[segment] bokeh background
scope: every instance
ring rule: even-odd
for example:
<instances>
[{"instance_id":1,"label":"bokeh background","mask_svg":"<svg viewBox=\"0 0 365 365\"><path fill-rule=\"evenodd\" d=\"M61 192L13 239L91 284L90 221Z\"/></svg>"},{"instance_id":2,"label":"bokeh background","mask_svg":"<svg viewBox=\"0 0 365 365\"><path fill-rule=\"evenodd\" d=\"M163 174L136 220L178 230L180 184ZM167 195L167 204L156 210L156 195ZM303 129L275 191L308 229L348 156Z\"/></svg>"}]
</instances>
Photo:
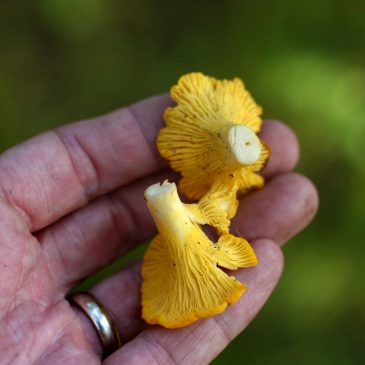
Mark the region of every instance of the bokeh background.
<instances>
[{"instance_id":1,"label":"bokeh background","mask_svg":"<svg viewBox=\"0 0 365 365\"><path fill-rule=\"evenodd\" d=\"M277 290L253 323L215 360L213 364L359 364L365 362L365 230L365 161L365 2L351 0L263 1L208 1L188 0L177 2L166 0L37 0L33 1L1 0L0 5L0 149L5 149L39 132L76 120L97 115L153 94L167 91L182 73L199 70L217 77L242 77L258 102L263 106L265 116L284 120L297 132L302 146L302 156L297 170L309 176L318 187L321 201L320 211L314 223L285 247L286 269ZM120 266L120 261L111 270Z\"/></svg>"}]
</instances>

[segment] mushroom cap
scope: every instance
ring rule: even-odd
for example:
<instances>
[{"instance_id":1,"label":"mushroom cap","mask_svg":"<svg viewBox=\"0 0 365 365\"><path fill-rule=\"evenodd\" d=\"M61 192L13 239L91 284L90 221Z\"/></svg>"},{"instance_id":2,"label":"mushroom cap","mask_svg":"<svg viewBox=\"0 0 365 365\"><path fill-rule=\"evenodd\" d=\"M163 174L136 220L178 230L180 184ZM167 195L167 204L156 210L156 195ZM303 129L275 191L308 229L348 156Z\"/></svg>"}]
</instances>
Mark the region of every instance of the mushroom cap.
<instances>
[{"instance_id":1,"label":"mushroom cap","mask_svg":"<svg viewBox=\"0 0 365 365\"><path fill-rule=\"evenodd\" d=\"M220 122L229 120L233 123L243 125L250 127L253 131L257 132L261 129L262 121L260 117L262 112L262 108L256 104L249 92L245 88L244 84L241 79L235 78L232 80L219 80L205 75L199 72L195 72L184 75L179 79L177 84L171 88L171 97L177 102L179 113L177 114L168 108L167 114L172 113L175 115L186 113L209 127L219 128Z\"/></svg>"},{"instance_id":2,"label":"mushroom cap","mask_svg":"<svg viewBox=\"0 0 365 365\"><path fill-rule=\"evenodd\" d=\"M173 169L180 172L182 176L179 187L184 194L191 199L200 199L207 193L216 179L221 175L234 173L238 175L246 171L253 172L258 171L259 162L268 157L267 146L254 135L261 129L261 108L256 104L240 79L226 80L217 80L199 73L191 73L181 77L178 82L171 90L171 96L177 103L176 107L168 108L163 115L167 126L160 130L157 140L157 146L161 155L168 159ZM245 179L245 183L250 184L252 174L246 173L250 175ZM257 186L256 178L252 177L253 183L252 187ZM248 187L243 184L239 189ZM246 146L243 142L249 142ZM240 126L244 128L236 128ZM238 136L239 140L235 140Z\"/></svg>"},{"instance_id":3,"label":"mushroom cap","mask_svg":"<svg viewBox=\"0 0 365 365\"><path fill-rule=\"evenodd\" d=\"M156 184L146 190L145 196L148 206L159 230L159 235L153 240L144 257L142 268L142 316L149 324L159 324L168 328L175 328L184 326L192 323L199 319L220 313L230 304L235 303L246 290L245 286L232 276L227 275L221 268L225 268L233 270L239 267L249 267L257 264L257 258L250 244L245 240L229 234L223 234L216 243L212 242L201 229L200 223L204 223L197 204L183 204L178 197L175 184L165 182L161 185Z\"/></svg>"}]
</instances>

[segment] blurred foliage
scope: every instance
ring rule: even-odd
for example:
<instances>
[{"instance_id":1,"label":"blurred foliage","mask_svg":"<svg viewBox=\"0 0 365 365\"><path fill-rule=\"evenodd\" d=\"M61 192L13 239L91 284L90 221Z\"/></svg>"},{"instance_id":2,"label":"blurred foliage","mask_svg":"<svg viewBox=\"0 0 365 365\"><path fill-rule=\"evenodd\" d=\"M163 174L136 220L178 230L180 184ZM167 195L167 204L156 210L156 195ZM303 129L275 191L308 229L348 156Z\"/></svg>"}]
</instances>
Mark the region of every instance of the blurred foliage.
<instances>
[{"instance_id":1,"label":"blurred foliage","mask_svg":"<svg viewBox=\"0 0 365 365\"><path fill-rule=\"evenodd\" d=\"M365 131L365 2L360 0L256 1L203 1L133 0L38 0L32 1L2 0L0 7L0 149L5 149L34 134L67 122L97 115L145 97L168 90L181 74L196 70L219 77L242 77L259 103L264 106L265 116L285 120L298 134L302 149L302 158L298 170L311 178L320 190L321 208L314 223L285 247L286 269L277 290L252 325L229 346L213 364L240 363L261 364L359 364L365 355L365 306L364 275L365 165L362 154ZM120 268L119 262L109 270Z\"/></svg>"}]
</instances>

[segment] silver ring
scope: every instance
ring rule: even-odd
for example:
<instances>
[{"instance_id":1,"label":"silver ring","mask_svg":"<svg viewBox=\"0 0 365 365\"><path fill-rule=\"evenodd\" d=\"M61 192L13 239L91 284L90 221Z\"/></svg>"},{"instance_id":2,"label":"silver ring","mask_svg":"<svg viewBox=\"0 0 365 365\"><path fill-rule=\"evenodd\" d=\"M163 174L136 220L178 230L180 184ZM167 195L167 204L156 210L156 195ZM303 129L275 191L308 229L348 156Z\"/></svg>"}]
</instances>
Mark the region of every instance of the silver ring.
<instances>
[{"instance_id":1,"label":"silver ring","mask_svg":"<svg viewBox=\"0 0 365 365\"><path fill-rule=\"evenodd\" d=\"M103 350L103 359L117 350L121 345L121 338L113 320L101 303L97 299L87 292L82 292L80 293L76 293L70 296L69 300L80 308L91 321L95 328L101 341Z\"/></svg>"}]
</instances>

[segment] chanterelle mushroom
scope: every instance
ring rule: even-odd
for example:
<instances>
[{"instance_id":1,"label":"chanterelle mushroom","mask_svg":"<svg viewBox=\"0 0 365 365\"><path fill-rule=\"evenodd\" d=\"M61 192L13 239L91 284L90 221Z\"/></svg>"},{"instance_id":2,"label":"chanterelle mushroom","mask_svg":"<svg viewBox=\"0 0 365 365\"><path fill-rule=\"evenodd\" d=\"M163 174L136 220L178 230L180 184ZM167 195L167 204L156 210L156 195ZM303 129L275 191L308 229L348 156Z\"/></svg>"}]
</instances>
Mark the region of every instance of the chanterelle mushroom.
<instances>
[{"instance_id":1,"label":"chanterelle mushroom","mask_svg":"<svg viewBox=\"0 0 365 365\"><path fill-rule=\"evenodd\" d=\"M147 204L157 226L159 234L152 242L145 255L142 270L142 316L149 324L159 324L168 328L176 328L190 324L201 318L217 314L223 311L227 305L235 303L245 291L245 286L233 277L226 274L220 267L233 270L242 267L249 267L257 264L257 258L251 247L247 241L229 234L225 234L220 237L217 243L213 243L202 230L200 224L206 223L204 215L196 204L183 204L179 198L175 184L165 181L162 185L158 183L149 187L145 192Z\"/></svg>"},{"instance_id":2,"label":"chanterelle mushroom","mask_svg":"<svg viewBox=\"0 0 365 365\"><path fill-rule=\"evenodd\" d=\"M269 150L265 143L258 138L256 134L261 128L261 108L257 106L240 79L226 80L217 80L199 73L191 73L181 77L178 82L171 90L171 95L178 105L167 109L164 115L166 127L161 129L158 136L157 145L162 156L169 160L172 168L183 175L179 185L181 192L191 199L198 200L208 193L215 181L220 184L219 180L234 179L236 185L232 185L236 191L245 192L250 189L263 186L264 181L262 177L255 173L263 169L269 155ZM228 220L233 215L228 214ZM230 210L234 209L233 205Z\"/></svg>"}]
</instances>

